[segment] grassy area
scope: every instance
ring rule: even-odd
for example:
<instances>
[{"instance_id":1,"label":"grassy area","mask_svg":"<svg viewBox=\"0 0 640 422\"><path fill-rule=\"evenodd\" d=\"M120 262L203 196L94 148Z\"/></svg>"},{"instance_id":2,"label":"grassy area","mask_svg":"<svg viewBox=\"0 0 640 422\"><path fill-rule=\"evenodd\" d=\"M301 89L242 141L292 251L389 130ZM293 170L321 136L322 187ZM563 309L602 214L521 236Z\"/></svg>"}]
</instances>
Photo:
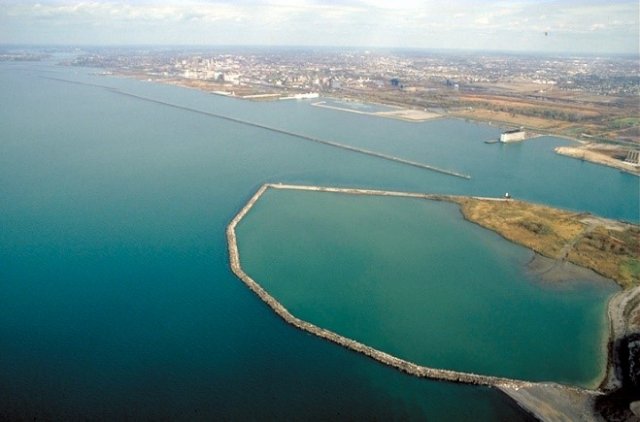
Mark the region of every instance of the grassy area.
<instances>
[{"instance_id":1,"label":"grassy area","mask_svg":"<svg viewBox=\"0 0 640 422\"><path fill-rule=\"evenodd\" d=\"M624 288L628 288L639 285L640 273L640 226L595 217L588 214L571 212L540 205L513 200L505 201L496 201L468 198L455 198L465 218L484 227L495 231L507 239L527 247L546 257L567 261L591 269L600 274L615 281Z\"/></svg>"},{"instance_id":2,"label":"grassy area","mask_svg":"<svg viewBox=\"0 0 640 422\"><path fill-rule=\"evenodd\" d=\"M623 267L622 270L626 273L627 277L636 279L640 278L640 261L637 259L629 259L623 263Z\"/></svg>"},{"instance_id":3,"label":"grassy area","mask_svg":"<svg viewBox=\"0 0 640 422\"><path fill-rule=\"evenodd\" d=\"M622 129L636 126L640 126L640 118L634 117L624 117L622 118L618 118L613 120L608 123L607 127L611 129Z\"/></svg>"}]
</instances>

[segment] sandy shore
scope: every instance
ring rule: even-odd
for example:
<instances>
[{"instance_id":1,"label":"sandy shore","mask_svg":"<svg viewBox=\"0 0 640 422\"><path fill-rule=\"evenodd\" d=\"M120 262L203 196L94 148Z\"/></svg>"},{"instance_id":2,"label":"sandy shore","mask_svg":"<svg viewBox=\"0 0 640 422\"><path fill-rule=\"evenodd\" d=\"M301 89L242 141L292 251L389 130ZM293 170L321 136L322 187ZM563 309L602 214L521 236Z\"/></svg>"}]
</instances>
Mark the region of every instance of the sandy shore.
<instances>
[{"instance_id":1,"label":"sandy shore","mask_svg":"<svg viewBox=\"0 0 640 422\"><path fill-rule=\"evenodd\" d=\"M596 391L559 388L559 384L539 383L534 385L516 389L505 387L499 389L517 402L525 410L540 420L548 422L567 422L572 421L595 422L603 421L603 419L593 411L596 398L602 394Z\"/></svg>"},{"instance_id":2,"label":"sandy shore","mask_svg":"<svg viewBox=\"0 0 640 422\"><path fill-rule=\"evenodd\" d=\"M634 165L608 156L602 153L589 149L589 145L577 147L570 147L564 146L555 148L555 152L561 155L588 161L590 162L615 168L628 173L640 176L640 166Z\"/></svg>"},{"instance_id":3,"label":"sandy shore","mask_svg":"<svg viewBox=\"0 0 640 422\"><path fill-rule=\"evenodd\" d=\"M624 386L624 374L619 371L621 363L617 354L613 347L621 340L635 334L640 334L640 286L620 292L610 299L608 310L608 314L610 325L609 351L610 357L608 361L607 374L600 387L602 390L609 391L615 390Z\"/></svg>"},{"instance_id":4,"label":"sandy shore","mask_svg":"<svg viewBox=\"0 0 640 422\"><path fill-rule=\"evenodd\" d=\"M602 416L605 420L619 422L640 421L640 285L619 293L610 299L608 310L608 314L610 326L610 335L608 343L608 357L607 374L598 390L605 394L595 398L594 412Z\"/></svg>"},{"instance_id":5,"label":"sandy shore","mask_svg":"<svg viewBox=\"0 0 640 422\"><path fill-rule=\"evenodd\" d=\"M607 362L600 386L592 390L576 390L558 389L556 384L543 383L516 389L505 387L499 389L517 401L519 405L541 420L546 421L640 421L640 392L637 385L629 385L629 378L640 379L639 367L633 368L633 362L638 360L638 355L629 355L629 344L640 340L640 286L619 292L610 298L607 309L607 326L608 338L605 346L607 357ZM533 267L545 269L555 264L549 259L538 255L534 260ZM576 273L574 268L564 268L557 274L552 274L553 280L558 280ZM596 281L602 277L592 272L592 280ZM590 276L578 267L579 274Z\"/></svg>"},{"instance_id":6,"label":"sandy shore","mask_svg":"<svg viewBox=\"0 0 640 422\"><path fill-rule=\"evenodd\" d=\"M389 118L411 122L422 122L435 119L442 117L442 115L435 113L421 110L400 108L389 111L369 112L331 105L326 104L324 101L320 101L310 104L313 106L330 109L352 113L372 116Z\"/></svg>"},{"instance_id":7,"label":"sandy shore","mask_svg":"<svg viewBox=\"0 0 640 422\"><path fill-rule=\"evenodd\" d=\"M411 122L421 122L438 118L443 117L439 114L422 110L408 109L400 109L402 110L379 112L373 114L376 116L385 117L398 119Z\"/></svg>"}]
</instances>

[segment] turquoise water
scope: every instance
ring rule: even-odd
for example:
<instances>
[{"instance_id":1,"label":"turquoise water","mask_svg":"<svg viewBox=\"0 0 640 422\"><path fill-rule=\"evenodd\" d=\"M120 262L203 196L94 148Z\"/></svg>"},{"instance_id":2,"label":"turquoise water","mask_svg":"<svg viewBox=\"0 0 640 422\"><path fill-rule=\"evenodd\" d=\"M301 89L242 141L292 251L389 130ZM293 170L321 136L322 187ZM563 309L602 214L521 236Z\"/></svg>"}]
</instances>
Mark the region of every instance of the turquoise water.
<instances>
[{"instance_id":1,"label":"turquoise water","mask_svg":"<svg viewBox=\"0 0 640 422\"><path fill-rule=\"evenodd\" d=\"M617 290L616 284L577 280L559 285L544 283L526 274L525 265L531 257L531 252L463 219L455 204L408 198L378 197L272 189L267 192L236 229L242 268L295 315L310 322L394 355L426 366L537 381L554 381L587 386L600 377L605 361L602 345L605 340L605 299Z\"/></svg>"},{"instance_id":2,"label":"turquoise water","mask_svg":"<svg viewBox=\"0 0 640 422\"><path fill-rule=\"evenodd\" d=\"M617 218L638 220L638 179L612 170L553 155L552 146L566 142L548 137L506 149L482 143L500 132L497 128L450 120L414 124L317 108L303 102L252 103L169 86L91 75L94 70L42 64L4 63L0 65L0 364L0 419L85 419L347 419L516 420L525 418L512 403L495 391L414 379L293 329L274 315L229 270L224 231L227 224L258 187L266 181L489 195L510 191L520 197ZM474 179L467 181L340 150L116 94L105 89L50 80L44 76L101 84L194 108L216 112L343 142L395 151L406 157L471 173Z\"/></svg>"}]
</instances>

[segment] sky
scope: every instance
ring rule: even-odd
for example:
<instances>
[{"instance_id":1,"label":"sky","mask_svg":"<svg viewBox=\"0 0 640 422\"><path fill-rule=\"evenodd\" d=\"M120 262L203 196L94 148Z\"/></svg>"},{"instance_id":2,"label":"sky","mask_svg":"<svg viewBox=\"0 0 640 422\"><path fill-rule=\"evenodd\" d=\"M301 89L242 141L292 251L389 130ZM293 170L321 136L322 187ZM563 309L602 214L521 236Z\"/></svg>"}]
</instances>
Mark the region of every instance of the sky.
<instances>
[{"instance_id":1,"label":"sky","mask_svg":"<svg viewBox=\"0 0 640 422\"><path fill-rule=\"evenodd\" d=\"M43 0L39 1L0 0L0 44L149 45L222 45L315 46L449 49L610 54L639 54L640 7L638 0L406 0L184 0L97 1Z\"/></svg>"}]
</instances>

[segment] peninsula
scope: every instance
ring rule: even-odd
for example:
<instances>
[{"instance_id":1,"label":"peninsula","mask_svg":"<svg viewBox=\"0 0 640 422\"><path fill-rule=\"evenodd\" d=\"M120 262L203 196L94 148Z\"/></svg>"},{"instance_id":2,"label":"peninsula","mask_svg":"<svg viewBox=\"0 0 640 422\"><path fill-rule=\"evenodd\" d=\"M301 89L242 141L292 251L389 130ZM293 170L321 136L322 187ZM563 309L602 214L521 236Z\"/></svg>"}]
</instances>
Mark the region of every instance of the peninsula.
<instances>
[{"instance_id":1,"label":"peninsula","mask_svg":"<svg viewBox=\"0 0 640 422\"><path fill-rule=\"evenodd\" d=\"M496 232L507 239L524 246L554 261L545 271L552 271L554 267L565 261L587 268L607 278L614 280L623 288L631 288L639 285L640 273L640 229L638 225L602 218L586 213L573 212L511 199L500 200L453 196L448 199L459 204L462 212L466 219Z\"/></svg>"}]
</instances>

